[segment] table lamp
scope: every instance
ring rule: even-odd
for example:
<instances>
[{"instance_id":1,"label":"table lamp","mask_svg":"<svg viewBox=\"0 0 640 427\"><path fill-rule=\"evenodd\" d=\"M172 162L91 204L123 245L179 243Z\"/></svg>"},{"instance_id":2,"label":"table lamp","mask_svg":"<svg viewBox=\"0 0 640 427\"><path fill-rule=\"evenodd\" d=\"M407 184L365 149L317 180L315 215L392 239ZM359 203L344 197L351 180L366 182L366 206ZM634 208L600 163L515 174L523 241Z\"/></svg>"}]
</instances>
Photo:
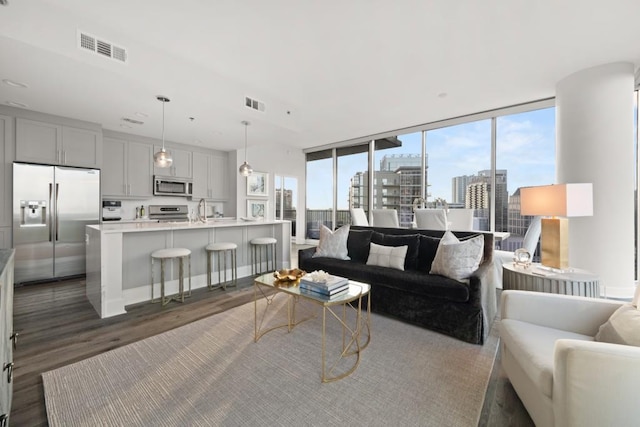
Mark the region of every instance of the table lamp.
<instances>
[{"instance_id":1,"label":"table lamp","mask_svg":"<svg viewBox=\"0 0 640 427\"><path fill-rule=\"evenodd\" d=\"M541 244L541 261L544 266L560 269L564 269L568 267L569 260L568 255L568 217L589 216L593 215L592 183L572 183L530 187L524 187L520 189L521 201L521 215L527 215L552 217L542 219Z\"/></svg>"}]
</instances>

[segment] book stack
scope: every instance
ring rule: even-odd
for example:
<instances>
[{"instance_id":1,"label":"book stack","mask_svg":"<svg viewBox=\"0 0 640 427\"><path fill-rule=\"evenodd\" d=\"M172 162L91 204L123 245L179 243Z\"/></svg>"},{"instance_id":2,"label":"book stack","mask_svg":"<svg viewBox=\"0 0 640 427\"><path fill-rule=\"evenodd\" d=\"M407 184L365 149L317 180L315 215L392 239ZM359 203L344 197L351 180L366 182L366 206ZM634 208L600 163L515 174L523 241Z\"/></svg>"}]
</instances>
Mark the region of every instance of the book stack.
<instances>
[{"instance_id":1,"label":"book stack","mask_svg":"<svg viewBox=\"0 0 640 427\"><path fill-rule=\"evenodd\" d=\"M315 296L320 296L328 298L331 298L346 292L349 288L349 283L348 279L343 277L330 275L321 271L319 272L313 272L303 276L300 280L299 286L301 291L309 293Z\"/></svg>"}]
</instances>

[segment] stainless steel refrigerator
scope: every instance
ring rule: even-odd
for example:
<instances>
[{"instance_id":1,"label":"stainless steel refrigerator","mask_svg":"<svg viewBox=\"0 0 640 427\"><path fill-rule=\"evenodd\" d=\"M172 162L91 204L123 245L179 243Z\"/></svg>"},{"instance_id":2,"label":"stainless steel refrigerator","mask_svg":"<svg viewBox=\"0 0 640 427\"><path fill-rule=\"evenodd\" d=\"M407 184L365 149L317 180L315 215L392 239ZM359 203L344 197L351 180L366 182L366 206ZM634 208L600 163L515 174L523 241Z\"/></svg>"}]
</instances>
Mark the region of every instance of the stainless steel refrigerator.
<instances>
[{"instance_id":1,"label":"stainless steel refrigerator","mask_svg":"<svg viewBox=\"0 0 640 427\"><path fill-rule=\"evenodd\" d=\"M19 163L13 163L13 239L15 251L15 282L20 283L86 274L85 235L85 225L99 224L100 206L100 171L96 169L87 169Z\"/></svg>"}]
</instances>

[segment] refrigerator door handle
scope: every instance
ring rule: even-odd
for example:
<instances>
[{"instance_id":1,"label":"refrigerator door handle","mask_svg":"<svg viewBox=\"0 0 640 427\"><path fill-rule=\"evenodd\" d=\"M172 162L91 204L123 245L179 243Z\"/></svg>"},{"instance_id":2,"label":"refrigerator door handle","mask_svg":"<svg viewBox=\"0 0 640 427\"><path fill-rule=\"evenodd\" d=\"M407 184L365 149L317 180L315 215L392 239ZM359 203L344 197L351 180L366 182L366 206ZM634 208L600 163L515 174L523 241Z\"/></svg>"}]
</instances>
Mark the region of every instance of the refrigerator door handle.
<instances>
[{"instance_id":1,"label":"refrigerator door handle","mask_svg":"<svg viewBox=\"0 0 640 427\"><path fill-rule=\"evenodd\" d=\"M51 210L52 204L52 198L53 184L49 182L49 201L48 208L49 213L48 216L48 220L47 222L50 227L52 220L52 208ZM53 230L49 229L49 240L51 243L52 239L52 231Z\"/></svg>"},{"instance_id":2,"label":"refrigerator door handle","mask_svg":"<svg viewBox=\"0 0 640 427\"><path fill-rule=\"evenodd\" d=\"M59 195L59 185L60 184L56 183L56 189L55 193L56 203L56 210L55 231L55 240L58 241L59 235L58 237L59 227L59 209L58 205Z\"/></svg>"}]
</instances>

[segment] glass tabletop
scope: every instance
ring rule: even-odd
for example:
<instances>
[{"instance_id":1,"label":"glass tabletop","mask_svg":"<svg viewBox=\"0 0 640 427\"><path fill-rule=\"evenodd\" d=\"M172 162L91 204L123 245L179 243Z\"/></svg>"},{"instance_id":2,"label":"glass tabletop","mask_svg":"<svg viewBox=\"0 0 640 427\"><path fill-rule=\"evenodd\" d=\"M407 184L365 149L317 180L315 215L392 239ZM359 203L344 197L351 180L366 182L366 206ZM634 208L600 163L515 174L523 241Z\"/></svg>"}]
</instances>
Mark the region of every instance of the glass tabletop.
<instances>
[{"instance_id":1,"label":"glass tabletop","mask_svg":"<svg viewBox=\"0 0 640 427\"><path fill-rule=\"evenodd\" d=\"M297 283L292 284L288 282L281 283L276 280L272 273L268 273L255 278L254 282L259 285L271 287L275 288L282 292L307 299L326 306L342 304L348 303L368 294L370 291L370 285L360 282L349 280L349 287L347 291L330 297L307 291L301 290Z\"/></svg>"}]
</instances>

